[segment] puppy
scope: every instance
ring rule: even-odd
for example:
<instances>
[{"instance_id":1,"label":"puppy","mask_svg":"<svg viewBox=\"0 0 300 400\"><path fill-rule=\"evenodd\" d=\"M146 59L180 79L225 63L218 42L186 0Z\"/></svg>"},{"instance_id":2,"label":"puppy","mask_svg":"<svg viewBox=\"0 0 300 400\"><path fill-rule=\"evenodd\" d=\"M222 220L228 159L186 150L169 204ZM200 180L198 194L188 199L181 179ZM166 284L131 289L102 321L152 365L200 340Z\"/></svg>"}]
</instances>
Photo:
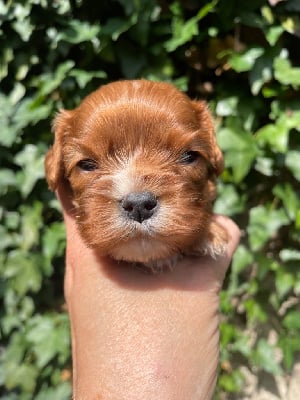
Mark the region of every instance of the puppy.
<instances>
[{"instance_id":1,"label":"puppy","mask_svg":"<svg viewBox=\"0 0 300 400\"><path fill-rule=\"evenodd\" d=\"M183 255L207 254L215 258L223 254L226 250L227 232L212 219L212 203L215 198L215 179L223 170L223 156L216 142L212 119L205 103L201 101L193 101L170 84L139 80L115 82L104 86L87 96L77 108L70 111L62 110L56 117L53 124L55 135L54 145L47 154L45 163L47 179L50 189L54 191L62 180L70 182L79 231L87 245L97 250L99 254L134 263L141 263L155 271L166 266L170 267Z\"/></svg>"}]
</instances>

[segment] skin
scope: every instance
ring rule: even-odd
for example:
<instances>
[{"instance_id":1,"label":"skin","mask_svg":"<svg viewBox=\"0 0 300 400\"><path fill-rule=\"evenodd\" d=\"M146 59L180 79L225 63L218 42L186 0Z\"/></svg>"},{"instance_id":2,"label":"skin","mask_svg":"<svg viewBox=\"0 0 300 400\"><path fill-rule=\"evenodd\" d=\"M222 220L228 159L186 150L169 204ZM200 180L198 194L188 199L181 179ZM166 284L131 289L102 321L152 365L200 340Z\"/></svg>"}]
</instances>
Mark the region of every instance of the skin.
<instances>
[{"instance_id":1,"label":"skin","mask_svg":"<svg viewBox=\"0 0 300 400\"><path fill-rule=\"evenodd\" d=\"M216 382L219 353L219 294L227 268L238 244L240 235L238 227L228 218L221 216L215 216L216 221L228 231L230 238L227 253L224 257L213 260L208 257L194 258L186 258L176 265L173 271L153 275L124 263L118 263L98 255L84 244L77 230L68 193L63 189L65 185L59 185L58 196L62 204L67 233L67 242L65 292L71 323L73 366L73 399L78 400L154 400L208 400L212 398Z\"/></svg>"}]
</instances>

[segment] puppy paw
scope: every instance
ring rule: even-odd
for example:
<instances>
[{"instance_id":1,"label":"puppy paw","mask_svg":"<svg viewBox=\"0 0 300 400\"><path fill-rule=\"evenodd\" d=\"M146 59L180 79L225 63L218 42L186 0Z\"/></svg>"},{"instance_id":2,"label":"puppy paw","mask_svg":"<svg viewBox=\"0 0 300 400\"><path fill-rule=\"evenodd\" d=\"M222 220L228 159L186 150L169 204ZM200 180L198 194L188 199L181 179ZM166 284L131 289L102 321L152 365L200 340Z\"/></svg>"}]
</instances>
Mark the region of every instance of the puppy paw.
<instances>
[{"instance_id":1,"label":"puppy paw","mask_svg":"<svg viewBox=\"0 0 300 400\"><path fill-rule=\"evenodd\" d=\"M193 255L207 255L215 259L223 256L226 254L227 246L229 238L227 231L217 223L213 221L210 225L208 233L206 238L197 244L192 250Z\"/></svg>"}]
</instances>

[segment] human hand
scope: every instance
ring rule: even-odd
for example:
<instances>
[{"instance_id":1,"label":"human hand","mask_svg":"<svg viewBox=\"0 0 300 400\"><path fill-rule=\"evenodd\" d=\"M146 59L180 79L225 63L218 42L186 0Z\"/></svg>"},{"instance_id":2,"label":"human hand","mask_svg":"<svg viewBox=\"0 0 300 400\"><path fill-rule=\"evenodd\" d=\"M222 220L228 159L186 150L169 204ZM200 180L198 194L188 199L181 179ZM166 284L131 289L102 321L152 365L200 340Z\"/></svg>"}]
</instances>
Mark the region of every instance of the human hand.
<instances>
[{"instance_id":1,"label":"human hand","mask_svg":"<svg viewBox=\"0 0 300 400\"><path fill-rule=\"evenodd\" d=\"M194 258L186 258L177 264L173 270L154 275L119 262L99 256L96 252L85 245L78 233L68 194L61 184L57 194L62 204L67 233L67 242L65 292L71 323L73 366L73 395L75 400L92 400L96 399L111 400L208 400L212 398L216 382L219 353L219 294L226 271L239 240L239 231L236 225L226 217L216 216L216 221L228 231L230 238L226 255L215 260L208 257Z\"/></svg>"}]
</instances>

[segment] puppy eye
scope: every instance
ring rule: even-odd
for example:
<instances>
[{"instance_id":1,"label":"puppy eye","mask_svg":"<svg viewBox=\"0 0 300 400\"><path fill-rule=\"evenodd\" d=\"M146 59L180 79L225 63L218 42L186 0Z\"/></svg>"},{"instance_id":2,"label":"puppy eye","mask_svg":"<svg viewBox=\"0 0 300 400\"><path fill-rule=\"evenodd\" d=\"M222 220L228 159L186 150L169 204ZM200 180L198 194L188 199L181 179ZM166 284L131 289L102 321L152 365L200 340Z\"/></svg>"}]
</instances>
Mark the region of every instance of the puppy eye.
<instances>
[{"instance_id":1,"label":"puppy eye","mask_svg":"<svg viewBox=\"0 0 300 400\"><path fill-rule=\"evenodd\" d=\"M180 162L184 164L191 164L197 160L200 156L200 154L196 151L186 151L188 152L184 152L181 156Z\"/></svg>"},{"instance_id":2,"label":"puppy eye","mask_svg":"<svg viewBox=\"0 0 300 400\"><path fill-rule=\"evenodd\" d=\"M97 162L95 160L91 159L82 159L84 160L80 160L77 164L77 167L84 171L86 171L88 172L96 170L98 167Z\"/></svg>"}]
</instances>

